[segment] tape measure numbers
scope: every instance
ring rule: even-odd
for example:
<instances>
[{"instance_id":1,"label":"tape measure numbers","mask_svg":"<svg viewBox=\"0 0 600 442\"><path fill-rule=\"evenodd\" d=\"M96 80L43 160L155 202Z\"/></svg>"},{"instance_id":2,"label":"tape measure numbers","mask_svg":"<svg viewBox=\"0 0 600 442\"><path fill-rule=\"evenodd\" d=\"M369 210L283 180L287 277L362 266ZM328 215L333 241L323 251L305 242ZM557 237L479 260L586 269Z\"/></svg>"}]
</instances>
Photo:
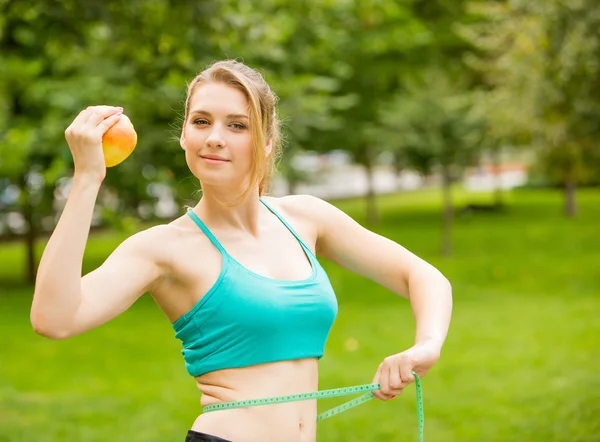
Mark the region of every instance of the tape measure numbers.
<instances>
[{"instance_id":1,"label":"tape measure numbers","mask_svg":"<svg viewBox=\"0 0 600 442\"><path fill-rule=\"evenodd\" d=\"M317 416L317 422L324 420L374 399L375 397L372 392L380 389L380 383L369 384L305 393L267 398L263 398L213 404L203 407L203 412L208 412L220 410L250 407L308 400L331 398L350 395L360 393L367 393L322 413ZM424 432L424 413L421 380L415 372L411 372L415 378L417 409L419 442L423 442Z\"/></svg>"}]
</instances>

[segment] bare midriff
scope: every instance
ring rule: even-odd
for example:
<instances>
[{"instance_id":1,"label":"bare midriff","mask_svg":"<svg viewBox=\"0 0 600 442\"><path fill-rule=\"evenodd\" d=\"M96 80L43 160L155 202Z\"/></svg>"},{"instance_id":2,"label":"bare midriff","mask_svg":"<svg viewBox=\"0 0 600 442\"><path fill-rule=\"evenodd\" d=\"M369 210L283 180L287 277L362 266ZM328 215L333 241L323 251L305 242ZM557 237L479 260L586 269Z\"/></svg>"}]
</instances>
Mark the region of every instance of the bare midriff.
<instances>
[{"instance_id":1,"label":"bare midriff","mask_svg":"<svg viewBox=\"0 0 600 442\"><path fill-rule=\"evenodd\" d=\"M317 410L316 399L296 402L208 412L201 415L194 422L192 430L209 434L236 442L316 442L316 420ZM261 364L242 368L218 370L196 377L198 389L202 392L201 403L203 407L211 404L311 392L318 390L318 363L316 358Z\"/></svg>"}]
</instances>

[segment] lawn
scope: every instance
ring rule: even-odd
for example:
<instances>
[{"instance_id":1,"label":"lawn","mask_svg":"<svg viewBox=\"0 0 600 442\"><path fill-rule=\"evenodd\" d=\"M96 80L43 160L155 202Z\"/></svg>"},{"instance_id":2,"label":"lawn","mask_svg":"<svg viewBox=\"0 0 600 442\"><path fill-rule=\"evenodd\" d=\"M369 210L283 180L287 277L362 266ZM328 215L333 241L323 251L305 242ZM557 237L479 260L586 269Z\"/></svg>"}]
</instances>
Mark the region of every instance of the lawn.
<instances>
[{"instance_id":1,"label":"lawn","mask_svg":"<svg viewBox=\"0 0 600 442\"><path fill-rule=\"evenodd\" d=\"M457 215L454 227L454 255L448 259L439 257L440 203L438 192L424 191L382 196L379 200L383 222L375 230L394 239L440 268L453 282L455 305L451 330L438 365L423 380L426 419L425 438L426 442L467 441L600 442L600 223L600 191L581 191L579 197L582 212L576 220L566 220L561 213L561 196L558 192L528 190L509 193L507 210L499 214L485 213ZM167 320L149 297L144 297L125 314L106 325L69 341L53 342L33 334L27 318L32 289L18 283L23 258L20 244L0 245L0 337L0 442L101 441L181 441L199 409L199 396L192 378L185 373L179 345ZM320 389L369 383L382 358L411 346L414 323L408 302L366 280L324 262L338 296L340 310L321 363ZM416 441L417 425L414 386L408 387L403 395L387 403L373 401L320 423L318 441ZM84 268L95 268L125 236L120 232L96 234L90 241ZM364 222L364 204L359 199L337 203L360 222ZM489 196L458 193L457 206ZM321 411L340 402L332 398L319 404Z\"/></svg>"}]
</instances>

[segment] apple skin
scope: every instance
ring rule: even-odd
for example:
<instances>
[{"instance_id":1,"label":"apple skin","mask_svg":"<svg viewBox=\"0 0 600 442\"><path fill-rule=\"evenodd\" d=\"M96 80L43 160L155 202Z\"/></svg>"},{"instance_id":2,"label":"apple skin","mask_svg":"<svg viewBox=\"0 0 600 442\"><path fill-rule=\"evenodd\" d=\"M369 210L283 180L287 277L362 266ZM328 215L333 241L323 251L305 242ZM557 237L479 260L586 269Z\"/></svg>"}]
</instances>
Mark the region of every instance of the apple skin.
<instances>
[{"instance_id":1,"label":"apple skin","mask_svg":"<svg viewBox=\"0 0 600 442\"><path fill-rule=\"evenodd\" d=\"M102 148L104 155L106 167L113 167L123 162L133 151L137 143L137 134L129 118L123 114L117 123L110 127L103 136L102 141Z\"/></svg>"}]
</instances>

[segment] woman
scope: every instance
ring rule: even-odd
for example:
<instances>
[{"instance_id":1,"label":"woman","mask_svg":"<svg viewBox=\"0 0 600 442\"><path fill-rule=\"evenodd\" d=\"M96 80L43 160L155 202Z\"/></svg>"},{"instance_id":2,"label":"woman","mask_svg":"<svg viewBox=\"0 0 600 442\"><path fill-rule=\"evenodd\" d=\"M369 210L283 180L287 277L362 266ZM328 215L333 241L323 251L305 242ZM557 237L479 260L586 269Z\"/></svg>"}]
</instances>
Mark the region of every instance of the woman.
<instances>
[{"instance_id":1,"label":"woman","mask_svg":"<svg viewBox=\"0 0 600 442\"><path fill-rule=\"evenodd\" d=\"M221 61L201 73L189 84L180 143L191 171L200 181L203 197L189 212L168 224L152 227L126 239L99 268L81 277L82 262L95 202L106 172L101 145L102 134L122 117L122 107L92 106L81 112L64 133L74 159L74 180L67 204L41 258L31 312L32 325L39 334L54 339L65 339L101 325L127 310L143 293L149 292L168 317L182 342L186 368L196 379L202 405L315 391L318 387L317 367L338 308L334 292L316 254L410 299L417 323L415 343L409 350L387 357L378 367L372 380L382 385L375 395L381 400L390 400L414 380L411 371L423 376L436 362L447 333L451 312L451 289L448 281L437 270L396 243L365 229L337 208L315 197L298 195L275 198L263 196L280 148L275 96L260 74L239 62ZM299 402L217 411L198 416L185 441L316 441L316 401Z\"/></svg>"}]
</instances>

